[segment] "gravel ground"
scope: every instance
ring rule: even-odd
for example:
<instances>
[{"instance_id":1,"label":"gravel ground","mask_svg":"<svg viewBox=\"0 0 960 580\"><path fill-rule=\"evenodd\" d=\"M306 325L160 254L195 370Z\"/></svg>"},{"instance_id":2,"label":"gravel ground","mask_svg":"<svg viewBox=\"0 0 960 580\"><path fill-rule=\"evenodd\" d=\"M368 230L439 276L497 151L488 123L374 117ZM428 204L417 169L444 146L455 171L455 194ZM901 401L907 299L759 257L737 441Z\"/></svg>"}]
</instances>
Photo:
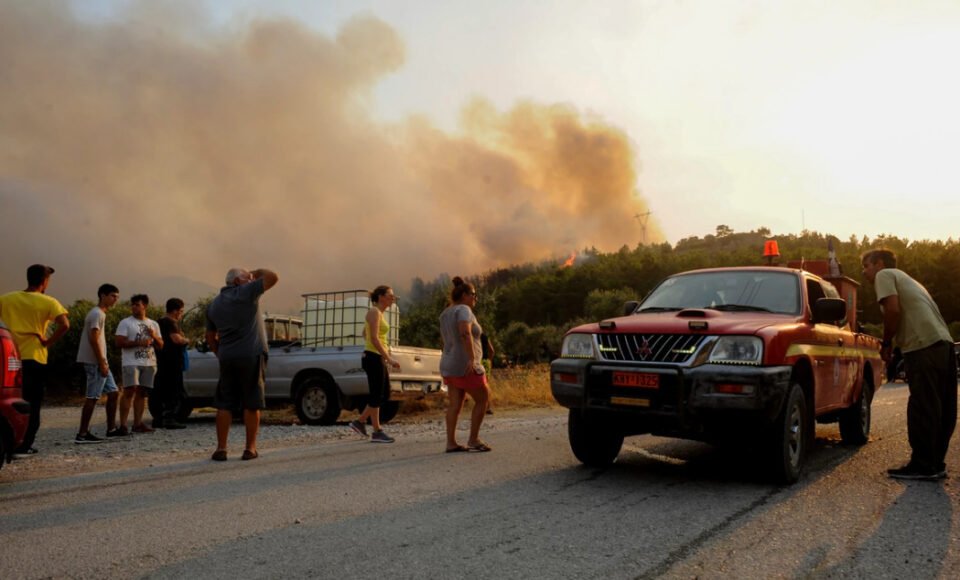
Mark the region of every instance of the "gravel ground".
<instances>
[{"instance_id":1,"label":"gravel ground","mask_svg":"<svg viewBox=\"0 0 960 580\"><path fill-rule=\"evenodd\" d=\"M0 483L30 480L158 465L199 458L208 458L216 447L215 412L211 409L195 411L188 422L188 428L180 430L163 430L108 440L100 444L77 445L73 441L80 419L80 406L43 406L41 427L34 446L41 451L36 455L15 459L0 470ZM285 411L267 411L258 438L258 449L262 451L286 447L322 444L327 442L358 438L344 420L333 426L311 426L291 424ZM383 428L390 434L398 438L436 439L438 447L443 448L445 437L443 412L432 411L413 415L400 415ZM505 411L486 417L483 431L496 430L498 423L527 419L536 420L546 414L557 415L558 408ZM244 426L235 421L229 435L229 454L236 458L242 453L244 442ZM102 437L106 431L103 407L98 405L91 424L91 432ZM469 428L469 405L461 415L460 430ZM354 418L356 414L350 413L341 417L347 420ZM461 432L464 441L467 434Z\"/></svg>"}]
</instances>

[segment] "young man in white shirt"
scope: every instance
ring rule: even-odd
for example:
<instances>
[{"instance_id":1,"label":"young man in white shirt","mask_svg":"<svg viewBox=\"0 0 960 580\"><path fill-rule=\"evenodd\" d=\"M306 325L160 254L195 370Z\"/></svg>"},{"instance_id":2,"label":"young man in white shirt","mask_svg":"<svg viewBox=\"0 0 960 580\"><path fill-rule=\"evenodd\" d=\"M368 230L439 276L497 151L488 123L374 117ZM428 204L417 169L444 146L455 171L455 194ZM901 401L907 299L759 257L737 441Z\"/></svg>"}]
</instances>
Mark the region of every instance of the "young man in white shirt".
<instances>
[{"instance_id":1,"label":"young man in white shirt","mask_svg":"<svg viewBox=\"0 0 960 580\"><path fill-rule=\"evenodd\" d=\"M156 350L164 347L158 323L146 316L149 299L146 294L136 294L131 299L131 315L119 322L115 335L115 345L121 349L121 358L123 386L120 402L119 427L107 433L107 437L124 436L129 434L127 423L131 406L134 411L133 433L148 433L154 430L142 422L147 399L153 386L157 368Z\"/></svg>"}]
</instances>

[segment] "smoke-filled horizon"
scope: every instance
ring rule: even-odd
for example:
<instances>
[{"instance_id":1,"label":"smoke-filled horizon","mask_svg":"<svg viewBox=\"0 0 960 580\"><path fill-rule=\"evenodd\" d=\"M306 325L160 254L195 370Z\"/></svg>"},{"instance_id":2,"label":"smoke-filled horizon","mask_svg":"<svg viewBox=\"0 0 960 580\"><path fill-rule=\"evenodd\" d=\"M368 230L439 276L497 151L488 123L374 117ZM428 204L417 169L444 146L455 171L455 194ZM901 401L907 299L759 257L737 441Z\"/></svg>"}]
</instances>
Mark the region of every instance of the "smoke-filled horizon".
<instances>
[{"instance_id":1,"label":"smoke-filled horizon","mask_svg":"<svg viewBox=\"0 0 960 580\"><path fill-rule=\"evenodd\" d=\"M608 251L641 241L641 227L635 216L648 210L636 189L635 151L625 133L568 105L521 102L501 112L479 96L463 106L460 131L451 135L420 116L395 124L378 123L369 112L371 88L404 63L404 42L390 26L372 17L355 18L330 38L290 20L258 20L237 29L204 28L202 14L183 13L187 5L136 4L121 23L78 22L63 0L0 3L0 199L5 253L0 269L0 291L23 288L25 266L39 261L58 269L50 293L65 301L91 296L102 281L117 283L124 295L153 288L218 288L228 267L267 267L280 273L281 283L271 294L271 304L296 306L300 293L391 284L402 287L415 277L431 280L441 273L472 275L501 266L565 256L586 246ZM659 226L652 220L645 225L647 242L663 241Z\"/></svg>"}]
</instances>

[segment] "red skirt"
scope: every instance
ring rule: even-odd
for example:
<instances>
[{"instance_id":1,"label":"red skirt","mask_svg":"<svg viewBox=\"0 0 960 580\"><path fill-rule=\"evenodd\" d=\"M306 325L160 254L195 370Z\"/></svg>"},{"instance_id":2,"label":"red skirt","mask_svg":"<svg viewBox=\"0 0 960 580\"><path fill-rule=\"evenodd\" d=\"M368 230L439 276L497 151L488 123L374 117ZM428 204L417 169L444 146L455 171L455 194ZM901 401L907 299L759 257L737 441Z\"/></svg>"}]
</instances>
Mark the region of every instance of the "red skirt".
<instances>
[{"instance_id":1,"label":"red skirt","mask_svg":"<svg viewBox=\"0 0 960 580\"><path fill-rule=\"evenodd\" d=\"M486 374L479 374L471 373L467 375L458 377L443 377L444 383L451 387L462 389L468 391L475 389L481 389L487 386L487 378Z\"/></svg>"}]
</instances>

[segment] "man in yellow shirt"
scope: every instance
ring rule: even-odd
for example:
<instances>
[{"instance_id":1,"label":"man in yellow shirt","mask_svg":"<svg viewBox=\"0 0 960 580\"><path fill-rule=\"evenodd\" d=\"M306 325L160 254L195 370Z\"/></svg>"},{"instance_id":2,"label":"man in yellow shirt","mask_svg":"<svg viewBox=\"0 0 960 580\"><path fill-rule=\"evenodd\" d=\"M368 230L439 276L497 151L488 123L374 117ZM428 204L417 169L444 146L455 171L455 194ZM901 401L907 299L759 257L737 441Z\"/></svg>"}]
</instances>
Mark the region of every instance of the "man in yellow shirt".
<instances>
[{"instance_id":1,"label":"man in yellow shirt","mask_svg":"<svg viewBox=\"0 0 960 580\"><path fill-rule=\"evenodd\" d=\"M897 267L896 256L889 250L881 249L867 252L862 256L863 275L875 287L877 299L882 309L884 330L881 354L884 361L891 361L893 347L900 347L904 357L909 394L907 413L908 438L912 451L911 459L905 466L888 470L889 477L900 479L936 480L946 478L945 458L957 418L957 388L956 365L953 340L936 304L922 285Z\"/></svg>"},{"instance_id":2,"label":"man in yellow shirt","mask_svg":"<svg viewBox=\"0 0 960 580\"><path fill-rule=\"evenodd\" d=\"M22 360L22 387L23 397L31 406L28 428L22 445L15 450L15 454L30 455L38 452L33 446L40 423L40 410L43 400L46 381L47 347L61 338L69 328L67 310L55 299L45 294L54 268L35 263L27 269L27 290L10 292L0 296L0 316L12 334ZM50 322L57 324L54 332L48 336Z\"/></svg>"}]
</instances>

